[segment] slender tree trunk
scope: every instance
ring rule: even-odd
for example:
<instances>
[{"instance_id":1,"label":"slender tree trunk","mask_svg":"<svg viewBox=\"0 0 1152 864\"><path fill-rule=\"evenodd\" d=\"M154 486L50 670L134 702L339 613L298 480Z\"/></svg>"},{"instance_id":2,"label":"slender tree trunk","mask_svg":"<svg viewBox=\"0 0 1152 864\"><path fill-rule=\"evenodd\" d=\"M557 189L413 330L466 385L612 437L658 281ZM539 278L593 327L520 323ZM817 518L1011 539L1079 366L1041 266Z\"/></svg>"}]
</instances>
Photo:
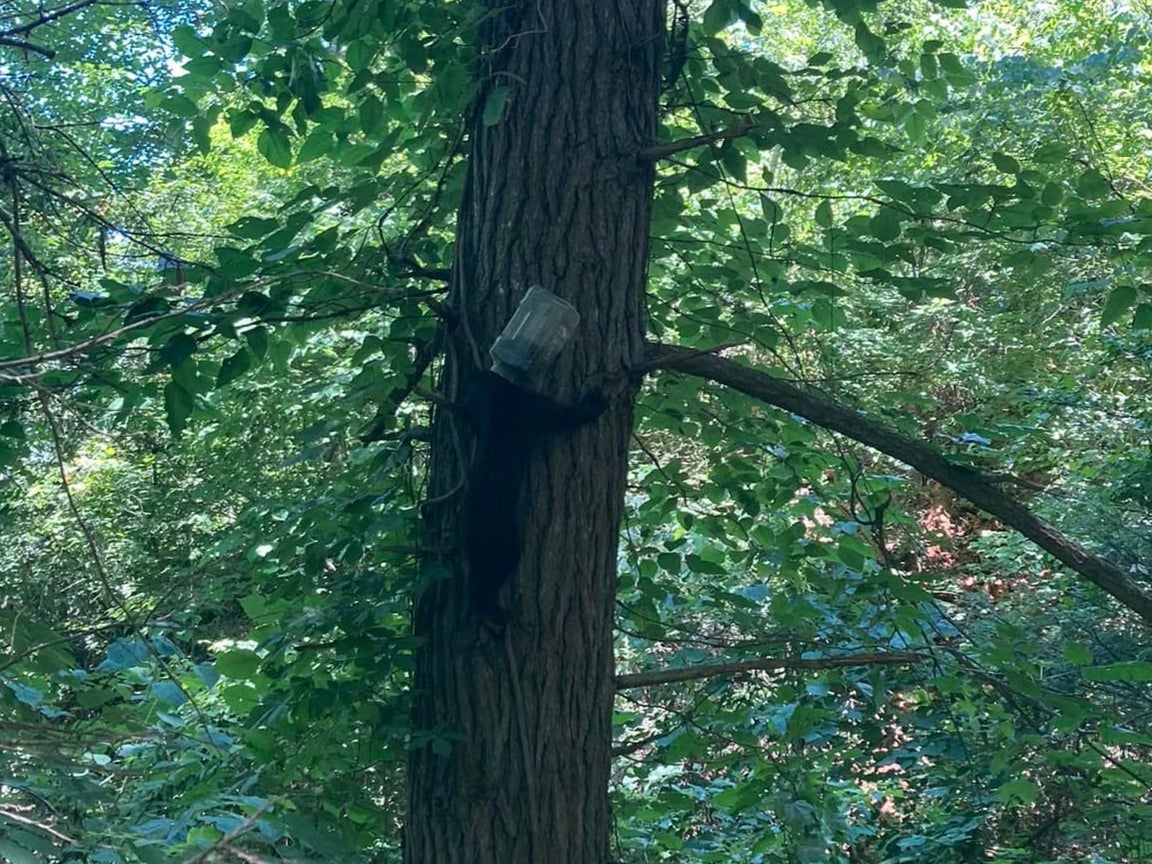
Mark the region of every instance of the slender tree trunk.
<instances>
[{"instance_id":1,"label":"slender tree trunk","mask_svg":"<svg viewBox=\"0 0 1152 864\"><path fill-rule=\"evenodd\" d=\"M545 436L532 447L516 514L524 549L506 594L507 621L500 627L479 618L470 603L461 537L467 497L486 493L467 487L475 440L467 412L447 407L439 410L425 517L437 556L426 569L430 583L417 602L416 633L421 640L414 679L416 739L412 745L405 859L408 864L600 864L608 858L610 825L607 796L613 691L613 621L617 545L634 398L630 372L643 358L644 302L653 171L635 155L655 142L664 10L661 0L533 0L493 3L483 36L481 95L471 133L467 183L458 223L451 303L452 333L442 393L457 406L466 405L477 381L477 365L527 289L537 283L572 303L582 315L579 330L550 376L551 396L570 402L593 389L606 389L610 407L592 425Z\"/></svg>"}]
</instances>

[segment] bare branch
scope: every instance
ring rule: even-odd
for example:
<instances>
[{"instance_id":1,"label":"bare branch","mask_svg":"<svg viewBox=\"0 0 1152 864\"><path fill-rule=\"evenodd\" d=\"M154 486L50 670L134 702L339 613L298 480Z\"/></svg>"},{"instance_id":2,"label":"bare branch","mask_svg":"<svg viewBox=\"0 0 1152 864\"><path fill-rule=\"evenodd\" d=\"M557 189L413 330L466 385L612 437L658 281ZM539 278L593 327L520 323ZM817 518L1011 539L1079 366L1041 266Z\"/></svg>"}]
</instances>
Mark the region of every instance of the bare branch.
<instances>
[{"instance_id":1,"label":"bare branch","mask_svg":"<svg viewBox=\"0 0 1152 864\"><path fill-rule=\"evenodd\" d=\"M755 671L800 670L815 670L879 664L902 664L917 663L930 658L926 655L914 652L873 652L822 658L765 658L743 661L737 661L616 676L615 681L617 691L695 680L712 677L737 675Z\"/></svg>"},{"instance_id":2,"label":"bare branch","mask_svg":"<svg viewBox=\"0 0 1152 864\"><path fill-rule=\"evenodd\" d=\"M38 54L50 59L54 58L57 53L53 50L21 39L0 35L0 46L6 46Z\"/></svg>"},{"instance_id":3,"label":"bare branch","mask_svg":"<svg viewBox=\"0 0 1152 864\"><path fill-rule=\"evenodd\" d=\"M63 842L72 845L78 845L76 839L60 832L50 825L39 822L15 812L10 807L0 807L0 820L6 819L40 830Z\"/></svg>"},{"instance_id":4,"label":"bare branch","mask_svg":"<svg viewBox=\"0 0 1152 864\"><path fill-rule=\"evenodd\" d=\"M35 366L47 362L66 359L83 353L95 347L112 342L129 333L152 325L158 322L211 308L234 298L240 292L234 292L207 299L196 301L171 312L150 316L96 337L91 338L67 347L13 360L0 361L0 370ZM0 381L9 381L19 376L0 376Z\"/></svg>"},{"instance_id":5,"label":"bare branch","mask_svg":"<svg viewBox=\"0 0 1152 864\"><path fill-rule=\"evenodd\" d=\"M102 0L75 0L77 1L49 11L41 10L35 19L24 24L0 31L0 37L8 37L27 33L39 27L64 17L85 7L99 3Z\"/></svg>"},{"instance_id":6,"label":"bare branch","mask_svg":"<svg viewBox=\"0 0 1152 864\"><path fill-rule=\"evenodd\" d=\"M953 462L932 447L897 432L854 409L814 395L769 374L724 358L677 346L651 344L646 353L646 368L677 371L719 382L873 448L908 465L944 485L1008 525L1147 621L1152 624L1152 595L1121 568L1079 545L999 489L1000 477L990 477L968 467Z\"/></svg>"},{"instance_id":7,"label":"bare branch","mask_svg":"<svg viewBox=\"0 0 1152 864\"><path fill-rule=\"evenodd\" d=\"M660 161L678 153L718 141L744 136L757 125L753 117L747 116L743 121L725 129L715 132L678 140L644 149L636 154L641 161L652 162Z\"/></svg>"}]
</instances>

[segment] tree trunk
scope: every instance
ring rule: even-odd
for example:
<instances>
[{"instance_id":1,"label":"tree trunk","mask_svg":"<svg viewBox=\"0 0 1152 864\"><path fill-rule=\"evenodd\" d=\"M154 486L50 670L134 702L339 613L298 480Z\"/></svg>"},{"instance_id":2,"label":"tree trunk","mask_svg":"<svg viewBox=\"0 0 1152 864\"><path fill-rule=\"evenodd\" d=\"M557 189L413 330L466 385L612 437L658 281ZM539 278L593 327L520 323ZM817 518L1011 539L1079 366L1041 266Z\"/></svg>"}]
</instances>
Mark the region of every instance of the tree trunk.
<instances>
[{"instance_id":1,"label":"tree trunk","mask_svg":"<svg viewBox=\"0 0 1152 864\"><path fill-rule=\"evenodd\" d=\"M420 641L414 680L415 723L404 853L407 864L554 864L602 864L609 856L608 785L613 694L613 620L618 535L634 400L631 371L643 360L644 301L653 170L635 155L655 142L664 25L662 0L533 0L493 5L484 28L480 92L471 132L467 182L458 221L443 394L453 406L439 408L425 516L434 557L425 562L429 582L416 604L415 631ZM491 508L514 507L523 552L504 592L504 621L485 620L470 602L462 534L469 496L484 496L486 489L469 488L476 430L467 406L479 380L477 366L528 287L537 283L572 303L581 314L581 325L549 376L549 394L566 403L599 389L609 398L606 412L590 425L541 437L530 449L521 490L509 501L491 500Z\"/></svg>"}]
</instances>

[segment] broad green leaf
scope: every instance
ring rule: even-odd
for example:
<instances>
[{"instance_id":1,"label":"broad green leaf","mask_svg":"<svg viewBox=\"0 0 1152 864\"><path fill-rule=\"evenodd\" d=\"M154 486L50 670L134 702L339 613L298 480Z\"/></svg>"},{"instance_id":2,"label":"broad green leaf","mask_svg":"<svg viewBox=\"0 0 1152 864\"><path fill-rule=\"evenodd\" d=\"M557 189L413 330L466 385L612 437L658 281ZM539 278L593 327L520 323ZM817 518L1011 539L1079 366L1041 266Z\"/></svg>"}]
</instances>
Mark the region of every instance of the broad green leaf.
<instances>
[{"instance_id":1,"label":"broad green leaf","mask_svg":"<svg viewBox=\"0 0 1152 864\"><path fill-rule=\"evenodd\" d=\"M1036 800L1038 790L1033 782L1025 778L1015 778L1001 785L997 791L997 799L1004 803L1013 803L1030 804Z\"/></svg>"},{"instance_id":2,"label":"broad green leaf","mask_svg":"<svg viewBox=\"0 0 1152 864\"><path fill-rule=\"evenodd\" d=\"M175 381L171 381L164 387L164 400L167 424L173 436L179 436L186 427L188 419L194 407L194 396L180 384Z\"/></svg>"},{"instance_id":3,"label":"broad green leaf","mask_svg":"<svg viewBox=\"0 0 1152 864\"><path fill-rule=\"evenodd\" d=\"M224 65L219 57L212 56L205 56L189 61L183 65L186 72L192 75L204 78L210 78L223 69Z\"/></svg>"},{"instance_id":4,"label":"broad green leaf","mask_svg":"<svg viewBox=\"0 0 1152 864\"><path fill-rule=\"evenodd\" d=\"M174 368L182 365L197 349L197 340L189 334L183 333L177 333L168 339L159 351L160 360Z\"/></svg>"},{"instance_id":5,"label":"broad green leaf","mask_svg":"<svg viewBox=\"0 0 1152 864\"><path fill-rule=\"evenodd\" d=\"M383 103L373 94L367 94L361 101L359 107L359 120L361 128L365 135L374 135L381 127L384 117ZM485 125L495 125L487 122L487 113L485 117ZM487 102L485 110L487 112Z\"/></svg>"},{"instance_id":6,"label":"broad green leaf","mask_svg":"<svg viewBox=\"0 0 1152 864\"><path fill-rule=\"evenodd\" d=\"M274 219L246 216L227 226L229 233L245 239L260 239L280 227L280 223Z\"/></svg>"},{"instance_id":7,"label":"broad green leaf","mask_svg":"<svg viewBox=\"0 0 1152 864\"><path fill-rule=\"evenodd\" d=\"M1137 289L1132 285L1126 284L1115 287L1109 294L1105 302L1101 316L1101 326L1106 327L1120 319L1137 300Z\"/></svg>"},{"instance_id":8,"label":"broad green leaf","mask_svg":"<svg viewBox=\"0 0 1152 864\"><path fill-rule=\"evenodd\" d=\"M173 43L181 53L190 58L200 57L206 49L206 45L197 35L194 29L187 25L180 25L173 30L170 37Z\"/></svg>"},{"instance_id":9,"label":"broad green leaf","mask_svg":"<svg viewBox=\"0 0 1152 864\"><path fill-rule=\"evenodd\" d=\"M870 221L870 233L877 239L883 241L889 241L897 239L901 232L901 218L895 209L890 207L882 207Z\"/></svg>"},{"instance_id":10,"label":"broad green leaf","mask_svg":"<svg viewBox=\"0 0 1152 864\"><path fill-rule=\"evenodd\" d=\"M159 107L164 110L183 118L192 118L198 116L199 109L195 102L185 96L179 95L173 95L164 100Z\"/></svg>"},{"instance_id":11,"label":"broad green leaf","mask_svg":"<svg viewBox=\"0 0 1152 864\"><path fill-rule=\"evenodd\" d=\"M749 782L742 782L712 796L711 803L718 807L736 812L741 812L753 806L762 799L762 791L757 784Z\"/></svg>"},{"instance_id":12,"label":"broad green leaf","mask_svg":"<svg viewBox=\"0 0 1152 864\"><path fill-rule=\"evenodd\" d=\"M770 226L778 222L782 219L783 211L779 204L766 195L761 194L760 199L762 212L765 220Z\"/></svg>"},{"instance_id":13,"label":"broad green leaf","mask_svg":"<svg viewBox=\"0 0 1152 864\"><path fill-rule=\"evenodd\" d=\"M1062 656L1069 662L1078 666L1086 666L1093 662L1093 657L1092 653L1083 643L1077 642L1067 642L1062 649Z\"/></svg>"},{"instance_id":14,"label":"broad green leaf","mask_svg":"<svg viewBox=\"0 0 1152 864\"><path fill-rule=\"evenodd\" d=\"M1137 306L1132 323L1133 329L1144 330L1148 330L1152 329L1152 303L1145 302Z\"/></svg>"},{"instance_id":15,"label":"broad green leaf","mask_svg":"<svg viewBox=\"0 0 1152 864\"><path fill-rule=\"evenodd\" d=\"M266 328L262 327L256 327L245 332L244 335L248 343L248 347L254 358L258 360L263 359L267 352L268 346L268 336Z\"/></svg>"},{"instance_id":16,"label":"broad green leaf","mask_svg":"<svg viewBox=\"0 0 1152 864\"><path fill-rule=\"evenodd\" d=\"M1015 175L1020 173L1021 168L1018 162L1014 158L1004 153L996 152L992 154L992 161L996 168L1002 172Z\"/></svg>"},{"instance_id":17,"label":"broad green leaf","mask_svg":"<svg viewBox=\"0 0 1152 864\"><path fill-rule=\"evenodd\" d=\"M1108 180L1102 173L1095 169L1089 169L1079 176L1077 183L1077 190L1082 197L1089 198L1098 198L1108 196L1111 192L1111 186Z\"/></svg>"},{"instance_id":18,"label":"broad green leaf","mask_svg":"<svg viewBox=\"0 0 1152 864\"><path fill-rule=\"evenodd\" d=\"M256 126L260 119L259 115L252 111L243 110L239 111L233 111L228 114L229 129L234 138L240 137Z\"/></svg>"},{"instance_id":19,"label":"broad green leaf","mask_svg":"<svg viewBox=\"0 0 1152 864\"><path fill-rule=\"evenodd\" d=\"M188 699L183 690L171 681L158 681L153 684L151 688L152 695L156 697L157 699L170 705L177 706L184 704Z\"/></svg>"},{"instance_id":20,"label":"broad green leaf","mask_svg":"<svg viewBox=\"0 0 1152 864\"><path fill-rule=\"evenodd\" d=\"M367 69L376 56L380 46L373 37L367 37L351 42L346 51L345 59L353 70L359 72Z\"/></svg>"},{"instance_id":21,"label":"broad green leaf","mask_svg":"<svg viewBox=\"0 0 1152 864\"><path fill-rule=\"evenodd\" d=\"M333 133L328 129L321 126L312 131L302 144L297 154L297 162L303 164L327 155L332 152L336 142Z\"/></svg>"},{"instance_id":22,"label":"broad green leaf","mask_svg":"<svg viewBox=\"0 0 1152 864\"><path fill-rule=\"evenodd\" d=\"M500 84L492 88L486 96L482 117L483 126L494 126L500 122L509 93L509 89L507 85Z\"/></svg>"},{"instance_id":23,"label":"broad green leaf","mask_svg":"<svg viewBox=\"0 0 1152 864\"><path fill-rule=\"evenodd\" d=\"M215 664L215 670L220 674L233 679L243 680L252 678L259 670L262 662L260 655L253 651L242 649L233 649L216 655Z\"/></svg>"},{"instance_id":24,"label":"broad green leaf","mask_svg":"<svg viewBox=\"0 0 1152 864\"><path fill-rule=\"evenodd\" d=\"M220 246L213 250L219 263L221 274L229 278L238 280L245 278L256 272L259 268L259 262L243 251L234 247Z\"/></svg>"},{"instance_id":25,"label":"broad green leaf","mask_svg":"<svg viewBox=\"0 0 1152 864\"><path fill-rule=\"evenodd\" d=\"M220 389L243 375L252 367L252 354L245 348L241 348L224 360L217 378L216 387Z\"/></svg>"},{"instance_id":26,"label":"broad green leaf","mask_svg":"<svg viewBox=\"0 0 1152 864\"><path fill-rule=\"evenodd\" d=\"M43 859L31 850L21 845L12 837L0 837L0 859L11 864L43 864ZM0 822L8 822L1 814Z\"/></svg>"},{"instance_id":27,"label":"broad green leaf","mask_svg":"<svg viewBox=\"0 0 1152 864\"><path fill-rule=\"evenodd\" d=\"M704 13L701 20L702 32L706 35L715 35L729 26L736 18L736 10L732 0L713 0Z\"/></svg>"},{"instance_id":28,"label":"broad green leaf","mask_svg":"<svg viewBox=\"0 0 1152 864\"><path fill-rule=\"evenodd\" d=\"M290 167L292 163L292 148L290 139L286 130L280 126L271 126L262 130L257 139L257 148L261 155L271 164L277 167L284 168Z\"/></svg>"},{"instance_id":29,"label":"broad green leaf","mask_svg":"<svg viewBox=\"0 0 1152 864\"><path fill-rule=\"evenodd\" d=\"M749 33L755 36L761 34L763 27L763 22L761 16L757 13L748 5L742 2L737 2L736 5L738 18L743 22Z\"/></svg>"},{"instance_id":30,"label":"broad green leaf","mask_svg":"<svg viewBox=\"0 0 1152 864\"><path fill-rule=\"evenodd\" d=\"M206 154L210 152L211 148L211 130L214 124L214 118L203 116L197 116L192 119L192 135L194 143L198 151L202 154Z\"/></svg>"},{"instance_id":31,"label":"broad green leaf","mask_svg":"<svg viewBox=\"0 0 1152 864\"><path fill-rule=\"evenodd\" d=\"M873 63L880 64L884 62L887 49L887 45L884 39L870 30L863 20L856 22L854 34L856 44L867 59Z\"/></svg>"},{"instance_id":32,"label":"broad green leaf","mask_svg":"<svg viewBox=\"0 0 1152 864\"><path fill-rule=\"evenodd\" d=\"M832 205L828 200L823 200L817 206L815 212L815 220L817 225L823 228L830 228L833 224L834 219Z\"/></svg>"},{"instance_id":33,"label":"broad green leaf","mask_svg":"<svg viewBox=\"0 0 1152 864\"><path fill-rule=\"evenodd\" d=\"M1062 186L1056 182L1049 182L1045 184L1041 193L1041 202L1047 206L1052 207L1058 206L1062 201L1064 197L1064 191Z\"/></svg>"}]
</instances>

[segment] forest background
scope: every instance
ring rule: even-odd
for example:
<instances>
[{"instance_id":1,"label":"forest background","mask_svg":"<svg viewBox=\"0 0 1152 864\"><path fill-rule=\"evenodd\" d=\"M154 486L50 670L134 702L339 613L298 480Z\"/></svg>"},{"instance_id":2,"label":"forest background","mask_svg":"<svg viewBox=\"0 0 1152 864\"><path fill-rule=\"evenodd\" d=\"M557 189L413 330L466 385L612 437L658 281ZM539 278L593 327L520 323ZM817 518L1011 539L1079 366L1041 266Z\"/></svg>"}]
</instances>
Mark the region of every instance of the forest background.
<instances>
[{"instance_id":1,"label":"forest background","mask_svg":"<svg viewBox=\"0 0 1152 864\"><path fill-rule=\"evenodd\" d=\"M0 853L5 861L742 862L1095 862L1152 862L1152 587L1152 188L1152 9L1142 2L750 2L351 0L14 3L0 3ZM553 383L566 398L603 386L611 407L590 426L533 442L523 490L490 506L515 518L526 544L497 623L471 609L459 543L475 434L464 405L477 380L464 358L485 351L527 286L536 280L577 304L583 324Z\"/></svg>"}]
</instances>

